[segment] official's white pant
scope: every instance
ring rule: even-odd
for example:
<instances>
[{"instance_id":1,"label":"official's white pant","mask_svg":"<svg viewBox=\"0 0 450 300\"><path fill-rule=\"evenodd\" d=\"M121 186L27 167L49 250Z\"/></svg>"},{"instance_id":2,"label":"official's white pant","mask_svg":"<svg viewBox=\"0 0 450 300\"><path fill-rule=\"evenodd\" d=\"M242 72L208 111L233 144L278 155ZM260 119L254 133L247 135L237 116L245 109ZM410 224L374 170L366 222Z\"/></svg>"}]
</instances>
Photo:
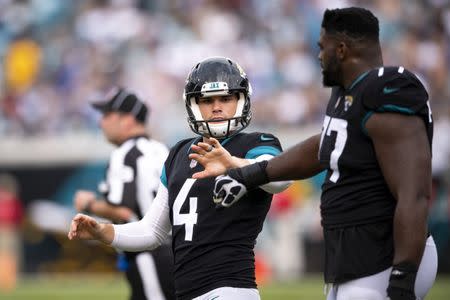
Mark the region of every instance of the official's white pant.
<instances>
[{"instance_id":1,"label":"official's white pant","mask_svg":"<svg viewBox=\"0 0 450 300\"><path fill-rule=\"evenodd\" d=\"M247 288L221 287L210 291L204 294L192 299L193 300L211 300L215 299L219 300L260 300L260 296L257 289Z\"/></svg>"},{"instance_id":2,"label":"official's white pant","mask_svg":"<svg viewBox=\"0 0 450 300\"><path fill-rule=\"evenodd\" d=\"M141 278L143 287L143 291L147 299L152 300L164 300L166 299L162 290L161 284L160 284L156 267L154 259L152 255L148 252L141 252L136 257L136 264L139 274Z\"/></svg>"},{"instance_id":3,"label":"official's white pant","mask_svg":"<svg viewBox=\"0 0 450 300\"><path fill-rule=\"evenodd\" d=\"M340 284L333 284L329 292L328 293L327 300L385 300L387 297L386 290L388 285L390 274L392 268L388 268L382 272L369 276L353 280ZM418 300L423 300L432 286L435 280L437 271L437 253L435 244L433 238L430 236L427 240L424 252L418 271L415 284L415 294Z\"/></svg>"}]
</instances>

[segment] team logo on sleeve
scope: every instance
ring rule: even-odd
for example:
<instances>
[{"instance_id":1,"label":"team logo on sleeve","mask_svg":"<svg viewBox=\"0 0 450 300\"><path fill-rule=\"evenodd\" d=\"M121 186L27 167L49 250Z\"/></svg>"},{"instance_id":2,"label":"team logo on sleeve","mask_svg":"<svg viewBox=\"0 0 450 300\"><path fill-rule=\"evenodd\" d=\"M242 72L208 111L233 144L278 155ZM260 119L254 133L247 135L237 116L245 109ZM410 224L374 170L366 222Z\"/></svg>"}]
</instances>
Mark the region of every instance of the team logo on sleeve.
<instances>
[{"instance_id":1,"label":"team logo on sleeve","mask_svg":"<svg viewBox=\"0 0 450 300\"><path fill-rule=\"evenodd\" d=\"M351 95L347 95L346 97L345 95L344 107L344 111L346 111L350 108L353 103L353 97Z\"/></svg>"}]
</instances>

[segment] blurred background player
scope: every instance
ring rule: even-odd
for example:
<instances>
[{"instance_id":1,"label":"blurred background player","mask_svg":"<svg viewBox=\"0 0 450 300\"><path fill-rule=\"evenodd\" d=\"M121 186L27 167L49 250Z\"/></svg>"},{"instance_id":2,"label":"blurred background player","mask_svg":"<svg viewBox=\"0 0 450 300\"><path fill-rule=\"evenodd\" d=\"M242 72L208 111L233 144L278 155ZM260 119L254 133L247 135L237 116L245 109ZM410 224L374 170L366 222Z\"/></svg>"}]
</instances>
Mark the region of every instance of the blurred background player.
<instances>
[{"instance_id":1,"label":"blurred background player","mask_svg":"<svg viewBox=\"0 0 450 300\"><path fill-rule=\"evenodd\" d=\"M145 125L148 113L148 108L136 95L122 88L114 88L105 96L105 101L93 103L93 107L97 109L102 113L101 128L108 141L119 148L112 151L104 182L99 183L99 192L103 194L104 199L98 201L94 192L83 190L77 191L74 197L74 206L79 211L108 219L117 224L135 221L143 217L152 203L157 191L162 168L168 153L166 146L148 136ZM172 251L168 243L155 251L133 252L125 252L125 255L119 253L118 268L125 270L131 291L130 300L153 300L174 299L173 276L173 262Z\"/></svg>"},{"instance_id":2,"label":"blurred background player","mask_svg":"<svg viewBox=\"0 0 450 300\"><path fill-rule=\"evenodd\" d=\"M20 267L21 258L22 254L20 227L23 217L23 210L19 195L19 188L17 180L10 174L4 173L0 173L0 292L7 292L11 291L16 287L17 279Z\"/></svg>"},{"instance_id":3,"label":"blurred background player","mask_svg":"<svg viewBox=\"0 0 450 300\"><path fill-rule=\"evenodd\" d=\"M433 132L433 120L426 90L417 77L402 66L384 67L379 39L379 20L367 9L352 7L325 11L318 45L324 85L332 88L321 133L298 144L275 160L260 162L241 169L228 170L228 175L216 178L215 198L219 198L224 207L238 200L246 189L250 190L270 181L309 178L325 169L327 173L322 189L321 202L321 211L325 248L325 282L332 284L327 299L364 299L383 300L387 296L392 300L408 300L423 299L433 284L437 270L437 256L435 244L427 229L428 203L431 196L431 148ZM218 175L212 167L208 175Z\"/></svg>"},{"instance_id":4,"label":"blurred background player","mask_svg":"<svg viewBox=\"0 0 450 300\"><path fill-rule=\"evenodd\" d=\"M251 133L240 133L251 121L250 100L252 89L246 74L236 62L222 57L212 57L197 63L192 69L187 79L184 92L185 104L188 114L189 125L200 137L182 140L172 148L164 165L160 188L151 208L141 221L120 225L100 224L90 217L80 214L73 219L68 239L97 239L122 249L133 250L159 247L172 229L175 267L175 283L177 299L195 299L202 300L219 298L232 300L260 299L255 280L255 259L253 249L272 200L272 194L283 190L290 184L285 182L271 183L253 191L246 196L247 201L242 201L228 210L217 210L215 204L211 202L214 180L210 178L199 180L192 178L193 174L202 170L202 165L197 163L200 159L203 164L217 164L232 168L272 158L281 152L281 146L277 138L271 134Z\"/></svg>"}]
</instances>

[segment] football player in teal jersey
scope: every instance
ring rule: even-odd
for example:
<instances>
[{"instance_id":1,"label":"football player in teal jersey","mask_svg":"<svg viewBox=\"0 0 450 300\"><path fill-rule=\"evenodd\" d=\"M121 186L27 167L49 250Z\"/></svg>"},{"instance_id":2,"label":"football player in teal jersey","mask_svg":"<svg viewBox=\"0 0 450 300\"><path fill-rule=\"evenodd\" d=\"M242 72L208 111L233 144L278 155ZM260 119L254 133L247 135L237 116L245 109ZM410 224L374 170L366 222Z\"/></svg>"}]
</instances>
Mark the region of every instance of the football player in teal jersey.
<instances>
[{"instance_id":1,"label":"football player in teal jersey","mask_svg":"<svg viewBox=\"0 0 450 300\"><path fill-rule=\"evenodd\" d=\"M361 299L384 300L387 296L392 300L407 300L424 299L435 279L437 267L437 257L435 244L427 229L427 204L431 191L431 149L433 122L427 92L418 78L402 66L383 66L378 19L369 11L360 7L325 10L318 46L324 86L332 87L323 125L322 132L298 144L273 160L260 162L240 169L232 169L217 178L214 193L215 201L227 208L229 203L245 201L242 190L252 191L262 184L279 180L305 179L326 170L326 178L322 187L321 211L325 248L325 282L332 285L327 300ZM224 173L216 168L210 168L204 173L211 177Z\"/></svg>"},{"instance_id":2,"label":"football player in teal jersey","mask_svg":"<svg viewBox=\"0 0 450 300\"><path fill-rule=\"evenodd\" d=\"M282 150L279 140L273 135L266 133L245 133L241 132L251 121L250 99L252 91L250 83L243 69L234 61L221 57L213 57L200 62L193 67L187 79L184 92L184 99L190 127L199 137L182 140L172 148L165 163L158 192L150 209L141 221L122 225L100 224L88 216L80 214L74 217L69 234L69 239L98 239L117 248L129 251L137 251L158 247L172 230L172 247L174 254L174 267L175 287L177 299L190 299L205 300L209 299L254 300L260 299L255 280L255 259L253 249L271 203L273 193L280 192L288 186L289 182L267 183L243 196L246 200L235 204L227 209L217 209L213 201L214 178L198 179L208 174L202 165L223 172L230 168L239 167L270 159L278 155ZM244 191L232 188L231 192L239 194Z\"/></svg>"}]
</instances>

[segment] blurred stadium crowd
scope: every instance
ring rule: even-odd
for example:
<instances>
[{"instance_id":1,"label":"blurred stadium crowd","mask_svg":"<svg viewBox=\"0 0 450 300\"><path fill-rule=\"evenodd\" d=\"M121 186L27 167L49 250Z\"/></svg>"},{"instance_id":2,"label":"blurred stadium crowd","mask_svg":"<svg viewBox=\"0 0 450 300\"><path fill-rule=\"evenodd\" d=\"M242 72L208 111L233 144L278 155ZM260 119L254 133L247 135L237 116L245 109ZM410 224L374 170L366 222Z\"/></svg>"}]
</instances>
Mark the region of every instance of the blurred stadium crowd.
<instances>
[{"instance_id":1,"label":"blurred stadium crowd","mask_svg":"<svg viewBox=\"0 0 450 300\"><path fill-rule=\"evenodd\" d=\"M44 0L0 0L0 54L1 58L0 135L58 135L74 131L97 131L96 115L86 104L116 83L138 91L153 107L152 123L165 127L185 128L184 107L180 104L183 84L190 66L206 56L217 55L228 56L240 62L249 75L254 88L253 107L255 115L254 123L259 126L294 126L322 122L322 113L329 91L322 88L318 57L317 40L320 30L320 21L324 8L363 4L379 15L381 26L381 38L386 64L401 64L418 73L428 85L436 118L449 114L449 69L450 5L444 0L401 1L368 1L236 0L211 1L207 0L94 0L72 1ZM178 139L174 130L163 136L169 142Z\"/></svg>"},{"instance_id":2,"label":"blurred stadium crowd","mask_svg":"<svg viewBox=\"0 0 450 300\"><path fill-rule=\"evenodd\" d=\"M241 64L248 74L253 87L252 108L254 114L252 127L301 132L307 126L320 127L330 90L322 87L317 44L324 9L355 5L370 8L380 18L382 46L386 65L403 65L418 74L428 88L435 120L435 136L433 154L433 169L435 180L435 199L440 199L431 211L432 223L441 231L442 245L449 244L450 127L450 2L446 0L376 0L372 1L342 0L89 0L70 1L49 0L0 0L0 137L19 139L68 136L80 133L99 134L98 113L90 108L89 102L98 98L113 85L121 85L137 92L151 107L150 125L155 136L170 145L189 134L182 95L186 75L193 64L208 56L228 56ZM318 219L318 208L299 213L290 209L289 199L299 201L299 195L310 197L311 189L318 189L320 185L297 183L289 192L279 196L268 219L284 216L267 229L273 231L281 252L279 256L296 255L292 243L281 243L297 233L293 225L306 227ZM318 220L313 229L315 236L321 235ZM288 270L293 259L278 267ZM71 201L72 193L67 192L67 202ZM263 233L263 238L270 239L270 233Z\"/></svg>"}]
</instances>

